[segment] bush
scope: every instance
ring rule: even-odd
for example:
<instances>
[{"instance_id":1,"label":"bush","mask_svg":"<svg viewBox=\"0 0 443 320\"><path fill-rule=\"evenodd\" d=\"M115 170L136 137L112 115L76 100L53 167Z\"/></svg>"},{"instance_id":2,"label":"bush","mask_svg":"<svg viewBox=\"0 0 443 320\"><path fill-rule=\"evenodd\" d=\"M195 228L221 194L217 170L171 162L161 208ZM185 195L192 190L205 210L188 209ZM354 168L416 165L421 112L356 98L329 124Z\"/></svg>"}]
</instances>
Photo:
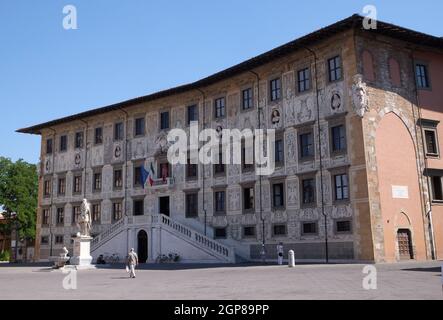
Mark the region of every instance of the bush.
<instances>
[{"instance_id":1,"label":"bush","mask_svg":"<svg viewBox=\"0 0 443 320\"><path fill-rule=\"evenodd\" d=\"M4 252L0 252L0 261L5 261L9 262L10 258L10 254L9 251L2 251Z\"/></svg>"}]
</instances>

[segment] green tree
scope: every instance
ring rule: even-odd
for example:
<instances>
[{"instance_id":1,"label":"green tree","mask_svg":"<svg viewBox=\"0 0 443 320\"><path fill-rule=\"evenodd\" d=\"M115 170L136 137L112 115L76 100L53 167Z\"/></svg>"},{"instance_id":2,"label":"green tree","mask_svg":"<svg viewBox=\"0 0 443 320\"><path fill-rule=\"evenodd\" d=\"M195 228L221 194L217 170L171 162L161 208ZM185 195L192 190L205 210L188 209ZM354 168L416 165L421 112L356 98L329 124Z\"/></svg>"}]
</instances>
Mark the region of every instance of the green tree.
<instances>
[{"instance_id":1,"label":"green tree","mask_svg":"<svg viewBox=\"0 0 443 320\"><path fill-rule=\"evenodd\" d=\"M13 213L16 213L19 224L19 237L27 239L35 239L36 223L36 215L38 203L38 178L36 165L30 164L20 159L16 162L12 162L9 158L0 157L0 203L4 211L3 214L8 222L6 229L10 230L14 222L10 219Z\"/></svg>"}]
</instances>

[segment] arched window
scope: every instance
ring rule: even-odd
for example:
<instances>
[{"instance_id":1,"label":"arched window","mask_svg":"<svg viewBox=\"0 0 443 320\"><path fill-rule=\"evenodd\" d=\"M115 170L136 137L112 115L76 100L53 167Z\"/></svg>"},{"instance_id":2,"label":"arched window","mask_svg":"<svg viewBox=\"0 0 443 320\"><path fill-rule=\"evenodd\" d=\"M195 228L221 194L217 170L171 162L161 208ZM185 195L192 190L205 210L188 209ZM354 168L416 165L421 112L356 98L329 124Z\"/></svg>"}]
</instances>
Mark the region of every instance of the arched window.
<instances>
[{"instance_id":1,"label":"arched window","mask_svg":"<svg viewBox=\"0 0 443 320\"><path fill-rule=\"evenodd\" d=\"M363 73L366 80L371 81L375 81L375 75L373 61L373 57L371 53L368 51L366 50L364 51L363 52L362 58L363 62Z\"/></svg>"},{"instance_id":2,"label":"arched window","mask_svg":"<svg viewBox=\"0 0 443 320\"><path fill-rule=\"evenodd\" d=\"M389 61L389 69L390 79L393 86L400 87L401 85L401 79L400 68L399 64L397 60L393 58L390 58Z\"/></svg>"}]
</instances>

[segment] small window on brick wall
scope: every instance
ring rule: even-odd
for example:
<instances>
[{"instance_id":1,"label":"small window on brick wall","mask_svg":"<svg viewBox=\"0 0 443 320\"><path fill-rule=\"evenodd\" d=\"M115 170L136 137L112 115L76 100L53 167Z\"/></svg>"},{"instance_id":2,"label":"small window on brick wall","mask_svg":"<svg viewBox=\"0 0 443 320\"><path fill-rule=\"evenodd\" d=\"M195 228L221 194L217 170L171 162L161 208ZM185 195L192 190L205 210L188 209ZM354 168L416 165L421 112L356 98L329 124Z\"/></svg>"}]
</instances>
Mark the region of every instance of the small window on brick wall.
<instances>
[{"instance_id":1,"label":"small window on brick wall","mask_svg":"<svg viewBox=\"0 0 443 320\"><path fill-rule=\"evenodd\" d=\"M432 176L431 178L430 176L432 187L432 200L435 202L443 202L443 192L442 181L442 177L438 176Z\"/></svg>"}]
</instances>

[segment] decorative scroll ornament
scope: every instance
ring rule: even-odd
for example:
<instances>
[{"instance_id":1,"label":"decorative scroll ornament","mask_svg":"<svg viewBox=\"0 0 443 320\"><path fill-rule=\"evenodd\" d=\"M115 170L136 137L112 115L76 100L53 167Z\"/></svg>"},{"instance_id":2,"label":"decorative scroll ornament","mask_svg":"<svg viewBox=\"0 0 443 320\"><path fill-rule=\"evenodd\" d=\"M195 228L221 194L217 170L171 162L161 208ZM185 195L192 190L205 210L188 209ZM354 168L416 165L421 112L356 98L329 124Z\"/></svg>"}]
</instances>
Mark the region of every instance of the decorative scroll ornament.
<instances>
[{"instance_id":1,"label":"decorative scroll ornament","mask_svg":"<svg viewBox=\"0 0 443 320\"><path fill-rule=\"evenodd\" d=\"M369 110L369 104L367 92L367 85L363 82L363 78L362 75L358 74L354 76L354 83L352 86L352 93L351 91L354 111L357 115L363 118L365 113Z\"/></svg>"}]
</instances>

